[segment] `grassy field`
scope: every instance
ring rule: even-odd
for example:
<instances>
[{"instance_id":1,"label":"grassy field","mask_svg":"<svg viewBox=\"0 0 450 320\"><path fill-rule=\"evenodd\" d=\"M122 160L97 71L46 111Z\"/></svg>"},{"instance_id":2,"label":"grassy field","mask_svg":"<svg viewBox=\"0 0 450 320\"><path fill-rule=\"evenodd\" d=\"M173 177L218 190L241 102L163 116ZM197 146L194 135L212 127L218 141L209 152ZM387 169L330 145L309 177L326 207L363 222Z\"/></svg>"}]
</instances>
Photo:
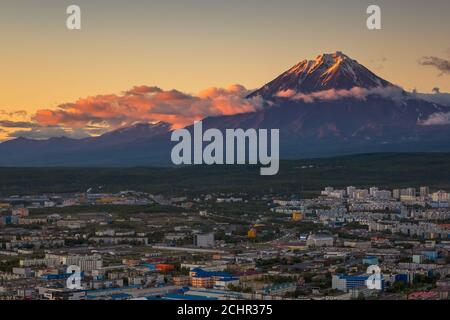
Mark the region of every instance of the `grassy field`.
<instances>
[{"instance_id":1,"label":"grassy field","mask_svg":"<svg viewBox=\"0 0 450 320\"><path fill-rule=\"evenodd\" d=\"M259 166L195 166L171 168L149 168L145 167L125 168L0 168L0 195L48 193L75 192L84 191L90 188L103 191L115 191L130 189L155 193L176 194L187 194L211 191L264 193L268 192L275 193L293 192L298 193L314 193L326 186L342 187L352 185L359 187L368 187L374 185L386 188L427 185L434 189L450 189L450 153L380 153L378 154L365 154L327 158L281 161L279 174L275 176L259 176Z\"/></svg>"}]
</instances>

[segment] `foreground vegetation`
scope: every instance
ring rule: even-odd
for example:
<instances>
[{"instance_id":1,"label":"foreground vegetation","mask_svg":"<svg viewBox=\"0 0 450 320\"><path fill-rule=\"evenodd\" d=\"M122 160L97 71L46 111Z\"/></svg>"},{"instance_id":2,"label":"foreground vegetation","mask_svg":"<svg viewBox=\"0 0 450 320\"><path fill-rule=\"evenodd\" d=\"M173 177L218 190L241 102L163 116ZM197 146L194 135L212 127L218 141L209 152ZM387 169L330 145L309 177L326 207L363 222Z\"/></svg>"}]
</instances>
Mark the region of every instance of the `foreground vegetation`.
<instances>
[{"instance_id":1,"label":"foreground vegetation","mask_svg":"<svg viewBox=\"0 0 450 320\"><path fill-rule=\"evenodd\" d=\"M98 191L111 192L128 189L156 193L177 194L181 193L190 194L213 191L262 193L289 192L308 194L315 193L327 185L342 187L349 185L364 187L375 185L386 188L395 187L427 185L434 189L450 189L450 153L380 153L376 154L365 154L328 158L281 161L279 174L275 176L259 176L259 166L200 166L156 168L145 167L123 168L0 168L0 195L72 192L79 192L93 188Z\"/></svg>"}]
</instances>

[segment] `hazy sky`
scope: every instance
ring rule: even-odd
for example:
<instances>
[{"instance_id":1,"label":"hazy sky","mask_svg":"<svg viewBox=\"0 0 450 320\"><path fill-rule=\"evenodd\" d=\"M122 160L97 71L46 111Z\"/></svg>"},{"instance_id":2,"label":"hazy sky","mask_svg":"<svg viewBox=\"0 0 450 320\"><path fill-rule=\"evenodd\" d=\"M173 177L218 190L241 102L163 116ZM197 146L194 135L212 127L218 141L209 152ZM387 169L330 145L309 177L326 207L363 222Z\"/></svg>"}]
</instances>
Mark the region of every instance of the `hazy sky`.
<instances>
[{"instance_id":1,"label":"hazy sky","mask_svg":"<svg viewBox=\"0 0 450 320\"><path fill-rule=\"evenodd\" d=\"M382 77L407 89L415 88L428 92L434 87L440 87L442 91L450 91L450 75L441 75L437 69L418 65L419 59L424 56L435 56L450 59L450 1L446 0L251 0L50 0L14 0L0 3L1 77L0 111L24 110L32 112L93 95L119 93L136 85L147 85L193 93L212 86L223 87L237 82L250 89L260 86L304 58L313 58L321 53L339 50L354 58ZM65 28L66 9L69 4L78 4L82 10L82 31L70 31ZM366 27L366 9L369 4L381 5L383 31L369 31Z\"/></svg>"}]
</instances>

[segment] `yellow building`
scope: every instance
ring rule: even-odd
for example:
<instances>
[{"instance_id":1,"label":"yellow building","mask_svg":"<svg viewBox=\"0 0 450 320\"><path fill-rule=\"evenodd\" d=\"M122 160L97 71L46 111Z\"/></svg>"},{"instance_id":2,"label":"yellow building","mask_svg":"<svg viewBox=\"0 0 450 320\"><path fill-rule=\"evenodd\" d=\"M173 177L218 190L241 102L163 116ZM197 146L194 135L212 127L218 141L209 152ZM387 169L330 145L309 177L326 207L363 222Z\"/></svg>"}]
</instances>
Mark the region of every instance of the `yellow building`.
<instances>
[{"instance_id":1,"label":"yellow building","mask_svg":"<svg viewBox=\"0 0 450 320\"><path fill-rule=\"evenodd\" d=\"M255 228L251 228L248 232L248 238L256 238L257 234L257 230Z\"/></svg>"},{"instance_id":2,"label":"yellow building","mask_svg":"<svg viewBox=\"0 0 450 320\"><path fill-rule=\"evenodd\" d=\"M299 221L303 219L303 216L301 212L294 212L292 215L292 220L295 221Z\"/></svg>"},{"instance_id":3,"label":"yellow building","mask_svg":"<svg viewBox=\"0 0 450 320\"><path fill-rule=\"evenodd\" d=\"M98 205L99 204L111 204L115 202L120 201L121 199L117 197L103 197L97 200Z\"/></svg>"},{"instance_id":4,"label":"yellow building","mask_svg":"<svg viewBox=\"0 0 450 320\"><path fill-rule=\"evenodd\" d=\"M198 277L194 276L190 278L191 282L191 286L193 287L206 288L212 288L214 284L214 279L211 277Z\"/></svg>"},{"instance_id":5,"label":"yellow building","mask_svg":"<svg viewBox=\"0 0 450 320\"><path fill-rule=\"evenodd\" d=\"M191 278L188 276L177 276L172 278L174 285L179 286L189 286L191 283Z\"/></svg>"}]
</instances>

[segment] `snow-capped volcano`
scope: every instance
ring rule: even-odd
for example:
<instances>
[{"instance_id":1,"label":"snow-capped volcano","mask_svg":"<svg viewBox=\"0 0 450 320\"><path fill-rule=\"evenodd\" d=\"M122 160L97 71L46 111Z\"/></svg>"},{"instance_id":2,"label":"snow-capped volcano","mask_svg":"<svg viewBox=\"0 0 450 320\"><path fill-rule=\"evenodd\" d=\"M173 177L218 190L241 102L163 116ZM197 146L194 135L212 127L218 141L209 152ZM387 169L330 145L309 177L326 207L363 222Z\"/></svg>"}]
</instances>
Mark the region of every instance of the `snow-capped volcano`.
<instances>
[{"instance_id":1,"label":"snow-capped volcano","mask_svg":"<svg viewBox=\"0 0 450 320\"><path fill-rule=\"evenodd\" d=\"M266 108L253 112L203 118L203 130L214 128L223 132L231 128L278 129L280 133L280 154L282 158L292 158L374 152L422 152L450 151L450 104L443 105L429 97L408 93L379 77L353 59L340 52L323 54L310 61L302 61L251 95L258 95L268 101ZM78 140L66 138L52 138L48 140L15 139L0 144L0 166L130 166L171 164L171 125L161 122L152 124L140 123L97 136ZM306 96L323 97L319 99L296 99L296 93ZM292 90L295 96L282 96L277 93ZM354 95L365 91L371 92L366 96ZM349 90L349 94L336 91ZM350 90L354 88L361 88L364 90Z\"/></svg>"},{"instance_id":2,"label":"snow-capped volcano","mask_svg":"<svg viewBox=\"0 0 450 320\"><path fill-rule=\"evenodd\" d=\"M338 50L336 53L318 55L315 60L304 60L294 66L290 69L283 73L278 77L250 95L249 97L261 95L264 98L269 99L281 92L291 90L297 93L309 93L333 89L351 89L355 87L370 89L377 87L393 86L391 83L377 76L365 67Z\"/></svg>"}]
</instances>

